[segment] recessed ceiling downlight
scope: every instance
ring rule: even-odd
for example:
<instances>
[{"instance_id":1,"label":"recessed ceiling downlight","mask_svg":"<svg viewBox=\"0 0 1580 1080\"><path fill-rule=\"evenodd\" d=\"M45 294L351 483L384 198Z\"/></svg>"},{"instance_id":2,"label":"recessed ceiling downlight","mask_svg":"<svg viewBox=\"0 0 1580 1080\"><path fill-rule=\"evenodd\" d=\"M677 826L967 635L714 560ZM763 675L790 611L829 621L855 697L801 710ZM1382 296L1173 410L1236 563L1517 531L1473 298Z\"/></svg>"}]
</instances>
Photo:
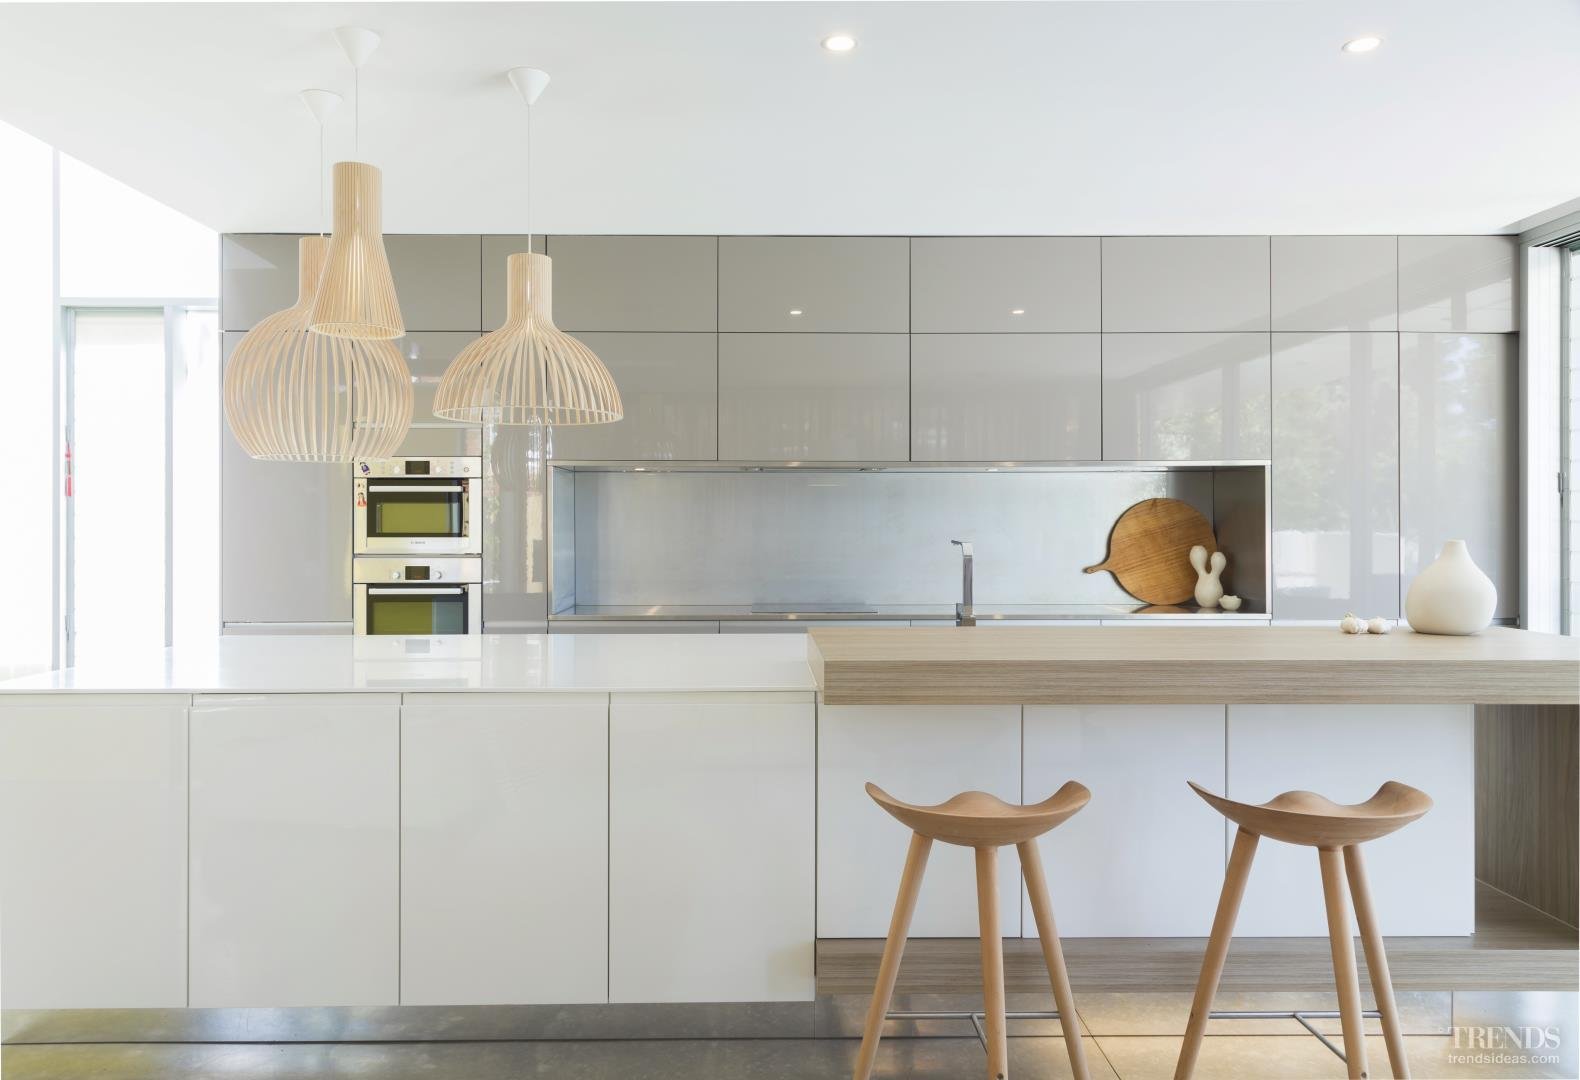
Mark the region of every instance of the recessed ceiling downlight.
<instances>
[{"instance_id":1,"label":"recessed ceiling downlight","mask_svg":"<svg viewBox=\"0 0 1580 1080\"><path fill-rule=\"evenodd\" d=\"M1347 53L1366 53L1376 50L1382 43L1382 38L1375 35L1366 35L1349 40L1343 44L1342 50Z\"/></svg>"},{"instance_id":2,"label":"recessed ceiling downlight","mask_svg":"<svg viewBox=\"0 0 1580 1080\"><path fill-rule=\"evenodd\" d=\"M825 50L833 52L848 52L854 49L857 43L855 38L851 35L846 33L837 33L825 37L821 43Z\"/></svg>"}]
</instances>

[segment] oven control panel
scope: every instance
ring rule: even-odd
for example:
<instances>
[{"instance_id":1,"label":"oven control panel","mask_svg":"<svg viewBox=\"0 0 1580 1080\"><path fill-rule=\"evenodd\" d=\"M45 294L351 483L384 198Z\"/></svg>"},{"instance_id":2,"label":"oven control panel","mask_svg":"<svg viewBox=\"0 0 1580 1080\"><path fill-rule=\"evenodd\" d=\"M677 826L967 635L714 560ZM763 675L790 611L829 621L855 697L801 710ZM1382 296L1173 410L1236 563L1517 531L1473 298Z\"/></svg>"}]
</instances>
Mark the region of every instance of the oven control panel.
<instances>
[{"instance_id":1,"label":"oven control panel","mask_svg":"<svg viewBox=\"0 0 1580 1080\"><path fill-rule=\"evenodd\" d=\"M482 457L432 457L428 458L400 458L356 461L353 466L353 474L357 477L479 477L482 472Z\"/></svg>"},{"instance_id":2,"label":"oven control panel","mask_svg":"<svg viewBox=\"0 0 1580 1080\"><path fill-rule=\"evenodd\" d=\"M482 582L482 561L480 557L434 558L420 557L381 556L358 556L353 561L353 582L358 584L405 583L440 583L472 584Z\"/></svg>"}]
</instances>

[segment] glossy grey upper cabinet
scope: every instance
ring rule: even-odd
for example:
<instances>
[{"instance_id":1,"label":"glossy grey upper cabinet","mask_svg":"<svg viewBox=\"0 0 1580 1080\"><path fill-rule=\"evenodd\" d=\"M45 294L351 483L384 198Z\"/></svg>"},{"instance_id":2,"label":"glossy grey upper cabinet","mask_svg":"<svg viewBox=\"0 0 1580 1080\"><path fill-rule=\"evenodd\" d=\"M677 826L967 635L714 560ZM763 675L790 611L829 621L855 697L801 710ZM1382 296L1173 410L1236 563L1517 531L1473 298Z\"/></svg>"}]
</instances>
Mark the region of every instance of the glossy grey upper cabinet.
<instances>
[{"instance_id":1,"label":"glossy grey upper cabinet","mask_svg":"<svg viewBox=\"0 0 1580 1080\"><path fill-rule=\"evenodd\" d=\"M911 458L918 461L1020 461L1097 460L1100 455L1100 343L1098 334L931 334L914 336L911 341Z\"/></svg>"},{"instance_id":2,"label":"glossy grey upper cabinet","mask_svg":"<svg viewBox=\"0 0 1580 1080\"><path fill-rule=\"evenodd\" d=\"M603 360L617 383L624 409L624 418L614 423L555 427L552 439L552 457L563 460L712 460L716 457L717 393L717 336L711 333L580 332L575 335Z\"/></svg>"},{"instance_id":3,"label":"glossy grey upper cabinet","mask_svg":"<svg viewBox=\"0 0 1580 1080\"><path fill-rule=\"evenodd\" d=\"M1401 518L1403 533L1401 598L1416 575L1436 559L1445 540L1464 539L1474 560L1493 581L1499 593L1494 617L1511 618L1519 613L1519 554L1518 339L1515 335L1400 334Z\"/></svg>"},{"instance_id":4,"label":"glossy grey upper cabinet","mask_svg":"<svg viewBox=\"0 0 1580 1080\"><path fill-rule=\"evenodd\" d=\"M528 237L524 234L484 235L481 240L482 328L485 332L497 329L505 320L507 302L507 262L510 255L529 252ZM531 238L530 251L548 254L545 236L534 234Z\"/></svg>"},{"instance_id":5,"label":"glossy grey upper cabinet","mask_svg":"<svg viewBox=\"0 0 1580 1080\"><path fill-rule=\"evenodd\" d=\"M451 361L467 346L480 337L477 331L411 331L395 343L406 359L413 381L414 403L411 429L397 451L397 456L447 456L474 455L480 452L480 426L435 418L432 410L434 394Z\"/></svg>"},{"instance_id":6,"label":"glossy grey upper cabinet","mask_svg":"<svg viewBox=\"0 0 1580 1080\"><path fill-rule=\"evenodd\" d=\"M1268 330L1270 323L1269 238L1265 236L1205 236L1201 237L1107 237L1102 240L1102 280L1103 330L1107 332L1227 331Z\"/></svg>"},{"instance_id":7,"label":"glossy grey upper cabinet","mask_svg":"<svg viewBox=\"0 0 1580 1080\"><path fill-rule=\"evenodd\" d=\"M263 318L293 305L298 297L299 236L295 234L226 234L221 237L221 297L220 312L223 331L247 331Z\"/></svg>"},{"instance_id":8,"label":"glossy grey upper cabinet","mask_svg":"<svg viewBox=\"0 0 1580 1080\"><path fill-rule=\"evenodd\" d=\"M556 325L565 330L644 331L714 331L717 326L717 239L711 236L549 236L548 252L553 262L553 308Z\"/></svg>"},{"instance_id":9,"label":"glossy grey upper cabinet","mask_svg":"<svg viewBox=\"0 0 1580 1080\"><path fill-rule=\"evenodd\" d=\"M988 333L1097 332L1101 324L1100 239L1093 237L925 237L910 240L910 328L915 333Z\"/></svg>"},{"instance_id":10,"label":"glossy grey upper cabinet","mask_svg":"<svg viewBox=\"0 0 1580 1080\"><path fill-rule=\"evenodd\" d=\"M719 339L719 456L720 460L771 461L903 461L908 459L908 337L902 334L720 334Z\"/></svg>"},{"instance_id":11,"label":"glossy grey upper cabinet","mask_svg":"<svg viewBox=\"0 0 1580 1080\"><path fill-rule=\"evenodd\" d=\"M1399 610L1399 431L1398 334L1382 332L1274 334L1272 373L1272 556L1274 595L1272 614L1279 619L1329 619L1352 611L1362 617L1397 617Z\"/></svg>"},{"instance_id":12,"label":"glossy grey upper cabinet","mask_svg":"<svg viewBox=\"0 0 1580 1080\"><path fill-rule=\"evenodd\" d=\"M1102 380L1103 457L1108 460L1144 460L1215 461L1267 459L1271 453L1270 416L1270 358L1266 333L1147 333L1103 335Z\"/></svg>"},{"instance_id":13,"label":"glossy grey upper cabinet","mask_svg":"<svg viewBox=\"0 0 1580 1080\"><path fill-rule=\"evenodd\" d=\"M1279 331L1395 330L1398 325L1398 238L1390 236L1274 236L1271 242L1272 329Z\"/></svg>"},{"instance_id":14,"label":"glossy grey upper cabinet","mask_svg":"<svg viewBox=\"0 0 1580 1080\"><path fill-rule=\"evenodd\" d=\"M351 623L352 482L350 465L256 461L245 453L226 424L221 439L221 501L220 606L223 623ZM222 335L226 363L242 335L234 332Z\"/></svg>"},{"instance_id":15,"label":"glossy grey upper cabinet","mask_svg":"<svg viewBox=\"0 0 1580 1080\"><path fill-rule=\"evenodd\" d=\"M1494 236L1399 236L1400 331L1494 333L1518 331L1517 288L1518 237Z\"/></svg>"},{"instance_id":16,"label":"glossy grey upper cabinet","mask_svg":"<svg viewBox=\"0 0 1580 1080\"><path fill-rule=\"evenodd\" d=\"M405 326L408 331L477 331L481 329L481 292L480 237L476 235L395 234L385 236L385 245Z\"/></svg>"},{"instance_id":17,"label":"glossy grey upper cabinet","mask_svg":"<svg viewBox=\"0 0 1580 1080\"><path fill-rule=\"evenodd\" d=\"M722 237L719 241L719 330L724 331L765 332L906 332L909 328L908 239L883 237Z\"/></svg>"}]
</instances>

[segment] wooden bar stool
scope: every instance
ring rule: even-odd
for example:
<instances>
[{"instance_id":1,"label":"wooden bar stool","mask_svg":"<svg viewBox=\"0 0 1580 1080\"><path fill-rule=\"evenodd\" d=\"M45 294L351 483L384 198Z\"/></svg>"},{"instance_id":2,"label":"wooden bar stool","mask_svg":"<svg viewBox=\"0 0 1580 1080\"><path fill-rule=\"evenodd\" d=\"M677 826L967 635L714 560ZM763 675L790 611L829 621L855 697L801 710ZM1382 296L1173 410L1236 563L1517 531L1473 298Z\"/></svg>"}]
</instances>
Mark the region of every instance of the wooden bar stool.
<instances>
[{"instance_id":1,"label":"wooden bar stool","mask_svg":"<svg viewBox=\"0 0 1580 1080\"><path fill-rule=\"evenodd\" d=\"M1012 805L981 791L964 792L936 806L917 806L898 801L870 782L864 786L868 794L893 817L914 830L853 1075L855 1080L867 1080L871 1075L884 1021L888 1013L927 858L934 840L975 849L984 994L985 1043L990 1080L1005 1080L1008 1071L1002 943L998 917L997 848L1016 844L1035 918L1072 1069L1077 1080L1089 1080L1076 1012L1035 839L1077 813L1090 800L1090 790L1071 780L1046 801L1033 805Z\"/></svg>"},{"instance_id":2,"label":"wooden bar stool","mask_svg":"<svg viewBox=\"0 0 1580 1080\"><path fill-rule=\"evenodd\" d=\"M1346 871L1394 1078L1408 1078L1409 1072L1387 962L1366 879L1359 845L1395 831L1424 815L1433 805L1429 795L1401 783L1388 781L1366 802L1343 806L1309 791L1289 791L1259 805L1236 802L1213 794L1191 782L1191 788L1238 827L1174 1078L1187 1080L1193 1073L1208 1019L1215 1017L1209 1010L1224 966L1235 920L1259 838L1265 836L1288 843L1317 848L1343 1033L1344 1057L1350 1078L1368 1078L1364 1026L1356 964L1343 895L1343 876Z\"/></svg>"}]
</instances>

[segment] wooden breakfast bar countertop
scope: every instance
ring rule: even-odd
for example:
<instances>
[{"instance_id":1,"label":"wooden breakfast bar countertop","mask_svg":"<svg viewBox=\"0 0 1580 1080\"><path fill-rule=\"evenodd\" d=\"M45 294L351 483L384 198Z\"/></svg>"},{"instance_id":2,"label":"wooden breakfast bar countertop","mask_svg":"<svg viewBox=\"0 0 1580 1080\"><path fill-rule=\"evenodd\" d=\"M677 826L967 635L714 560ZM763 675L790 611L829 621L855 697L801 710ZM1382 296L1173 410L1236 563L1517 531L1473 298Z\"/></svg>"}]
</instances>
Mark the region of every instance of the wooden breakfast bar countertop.
<instances>
[{"instance_id":1,"label":"wooden breakfast bar countertop","mask_svg":"<svg viewBox=\"0 0 1580 1080\"><path fill-rule=\"evenodd\" d=\"M827 628L808 631L808 664L827 704L1564 704L1580 704L1580 639L1498 627L1467 637L1421 635L1402 626L1385 635L1347 635L1335 627L869 628Z\"/></svg>"}]
</instances>

